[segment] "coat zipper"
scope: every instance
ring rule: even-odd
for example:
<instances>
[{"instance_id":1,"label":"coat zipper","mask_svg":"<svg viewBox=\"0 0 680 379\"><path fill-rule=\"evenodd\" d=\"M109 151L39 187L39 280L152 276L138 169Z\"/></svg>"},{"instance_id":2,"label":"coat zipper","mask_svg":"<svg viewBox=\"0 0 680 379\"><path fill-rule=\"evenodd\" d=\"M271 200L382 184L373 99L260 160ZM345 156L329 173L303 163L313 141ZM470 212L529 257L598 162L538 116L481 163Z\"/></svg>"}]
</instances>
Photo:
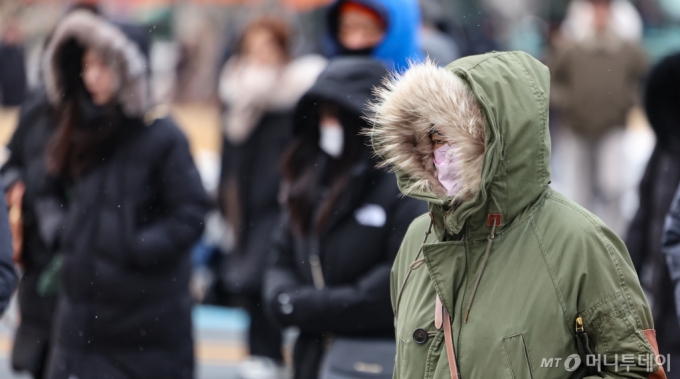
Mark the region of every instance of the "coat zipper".
<instances>
[{"instance_id":1,"label":"coat zipper","mask_svg":"<svg viewBox=\"0 0 680 379\"><path fill-rule=\"evenodd\" d=\"M584 351L588 355L592 354L587 342L587 335L585 332L583 318L580 316L578 316L575 321L575 331Z\"/></svg>"},{"instance_id":2,"label":"coat zipper","mask_svg":"<svg viewBox=\"0 0 680 379\"><path fill-rule=\"evenodd\" d=\"M593 355L593 353L589 346L588 341L589 339L584 327L584 322L582 316L577 316L575 320L575 331L578 339L581 345L583 350L586 357L586 364L589 375L595 375L600 376L600 368L599 364L594 366L588 365L588 357Z\"/></svg>"}]
</instances>

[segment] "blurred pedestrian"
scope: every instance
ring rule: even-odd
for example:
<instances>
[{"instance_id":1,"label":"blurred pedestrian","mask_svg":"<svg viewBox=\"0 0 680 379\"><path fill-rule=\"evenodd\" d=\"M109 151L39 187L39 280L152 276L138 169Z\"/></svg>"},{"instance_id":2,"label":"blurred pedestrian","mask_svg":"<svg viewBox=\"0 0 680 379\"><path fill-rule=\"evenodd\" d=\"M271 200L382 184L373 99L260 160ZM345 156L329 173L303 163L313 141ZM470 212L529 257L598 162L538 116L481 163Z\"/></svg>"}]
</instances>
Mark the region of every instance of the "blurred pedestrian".
<instances>
[{"instance_id":1,"label":"blurred pedestrian","mask_svg":"<svg viewBox=\"0 0 680 379\"><path fill-rule=\"evenodd\" d=\"M169 118L157 118L152 109L144 40L133 40L148 36L137 29L117 27L97 15L76 10L60 22L45 52L44 76L48 99L56 111L54 132L46 143L46 156L30 163L34 171L25 180L27 194L33 190L38 230L62 257L55 265L61 272L61 290L55 322L49 367L45 375L48 379L105 377L134 378L168 377L193 378L193 344L191 326L191 299L189 293L189 248L201 235L207 200L185 138Z\"/></svg>"},{"instance_id":2,"label":"blurred pedestrian","mask_svg":"<svg viewBox=\"0 0 680 379\"><path fill-rule=\"evenodd\" d=\"M27 85L26 64L25 60L22 35L19 23L16 21L10 21L8 25L5 27L0 39L0 105L6 107L12 107L21 105L25 97L27 89Z\"/></svg>"},{"instance_id":3,"label":"blurred pedestrian","mask_svg":"<svg viewBox=\"0 0 680 379\"><path fill-rule=\"evenodd\" d=\"M281 178L280 163L283 151L292 137L292 111L298 100L313 83L325 64L325 59L316 55L295 59L291 56L292 32L288 24L278 18L267 17L255 20L246 27L238 43L237 52L225 65L220 76L219 91L223 106L223 132L222 163L219 197L221 211L235 232L236 241L226 260L224 280L228 293L250 313L249 346L251 356L271 358L282 364L281 345L281 332L268 321L261 306L262 281L266 262L272 247L272 237L279 224L281 209L278 199Z\"/></svg>"},{"instance_id":4,"label":"blurred pedestrian","mask_svg":"<svg viewBox=\"0 0 680 379\"><path fill-rule=\"evenodd\" d=\"M327 23L329 30L331 56L371 56L385 64L388 68L400 70L406 68L409 60L417 61L423 58L419 43L419 36L421 23L419 6L417 0L337 0L329 10Z\"/></svg>"},{"instance_id":5,"label":"blurred pedestrian","mask_svg":"<svg viewBox=\"0 0 680 379\"><path fill-rule=\"evenodd\" d=\"M403 194L430 202L430 214L418 218L408 230L393 269L392 292L398 348L394 378L555 378L631 378L666 377L650 355L656 345L652 316L624 243L600 220L575 203L550 188L550 137L548 131L548 96L550 88L548 68L524 52L504 52L462 58L442 69L430 63L414 66L403 75L394 77L379 94L372 142L385 163L395 169ZM638 357L633 365L613 367L613 355ZM592 353L600 360L605 353L610 366L594 365ZM547 359L564 361L564 366L545 365Z\"/></svg>"},{"instance_id":6,"label":"blurred pedestrian","mask_svg":"<svg viewBox=\"0 0 680 379\"><path fill-rule=\"evenodd\" d=\"M389 279L391 266L407 227L415 217L426 210L423 202L400 197L394 175L376 168L366 138L358 133L368 125L362 117L374 86L378 85L387 72L383 65L368 58L351 57L333 60L296 107L294 138L283 159L285 214L281 233L274 249L274 259L265 276L264 301L272 317L283 327L295 326L301 331L293 352L294 379L318 378L322 359L340 339L354 336L368 340L372 337L392 338L393 334L389 295ZM363 358L369 361L375 350ZM345 369L353 370L351 362ZM393 346L394 339L387 346Z\"/></svg>"},{"instance_id":7,"label":"blurred pedestrian","mask_svg":"<svg viewBox=\"0 0 680 379\"><path fill-rule=\"evenodd\" d=\"M612 0L589 0L592 11L592 33L558 52L551 68L553 80L551 95L554 104L563 116L564 126L556 139L556 150L560 159L557 165L560 169L557 185L571 198L599 216L616 232L622 234L627 223L621 212L622 199L626 189L622 184L627 169L623 149L623 137L629 111L636 103L639 85L647 68L645 55L638 44L625 40L614 32L611 25Z\"/></svg>"},{"instance_id":8,"label":"blurred pedestrian","mask_svg":"<svg viewBox=\"0 0 680 379\"><path fill-rule=\"evenodd\" d=\"M672 368L674 363L680 366L680 327L675 302L673 277L676 284L680 276L680 271L671 274L662 250L662 242L665 220L671 206L676 189L680 183L680 111L676 101L680 96L680 54L675 54L664 59L652 70L647 81L645 93L645 106L647 115L656 136L656 144L639 187L639 208L629 228L626 243L643 285L649 294L658 336L659 349L664 354L670 354ZM680 265L673 258L673 249L669 249L669 262L673 263L672 270L677 270ZM672 369L668 374L668 378L680 378L680 370L676 375Z\"/></svg>"},{"instance_id":9,"label":"blurred pedestrian","mask_svg":"<svg viewBox=\"0 0 680 379\"><path fill-rule=\"evenodd\" d=\"M52 289L45 291L39 284L44 272L49 271L50 265L55 255L54 242L43 238L53 239L55 235L47 236L38 226L50 212L36 212L40 196L36 191L36 180L29 180L27 189L27 178L35 178L43 169L47 144L55 128L54 124L55 110L49 103L42 82L36 90L28 93L21 106L18 124L7 146L10 156L2 167L2 184L6 191L6 199L10 213L10 227L12 232L13 258L15 264L21 268L21 275L17 296L20 315L19 323L14 336L12 352L12 366L15 371L27 371L35 378L42 378L47 363L53 317L56 309L58 291ZM68 11L86 10L95 13L99 10L92 5L74 4ZM47 36L46 45L51 37Z\"/></svg>"},{"instance_id":10,"label":"blurred pedestrian","mask_svg":"<svg viewBox=\"0 0 680 379\"><path fill-rule=\"evenodd\" d=\"M18 124L7 146L10 156L1 169L3 183L10 212L10 227L12 231L13 260L21 269L21 278L19 284L17 297L20 315L19 323L14 336L12 352L12 366L15 371L27 371L35 378L42 378L47 362L53 316L56 310L58 290L44 291L39 284L44 272L49 271L50 265L55 256L54 243L42 239L55 237L41 234L38 218L49 217L49 213L37 212L36 204L40 202L33 179L26 188L26 178L35 178L43 168L46 146L55 128L54 123L55 112L48 102L42 82L36 90L28 93L21 107ZM68 12L83 9L92 12L97 12L94 7L76 3Z\"/></svg>"},{"instance_id":11,"label":"blurred pedestrian","mask_svg":"<svg viewBox=\"0 0 680 379\"><path fill-rule=\"evenodd\" d=\"M20 316L20 322L15 334L12 352L12 368L17 371L28 371L36 379L42 378L46 364L50 340L52 322L56 307L56 292L45 293L38 290L40 277L47 268L54 257L54 240L56 231L53 227L48 236L42 225L48 225L50 212L39 211L42 197L38 178L43 177L46 146L54 129L53 119L55 110L49 105L43 89L29 95L22 105L18 125L7 147L11 155L2 168L2 179L11 216L10 220L13 237L13 261L23 270L18 290L18 301Z\"/></svg>"}]
</instances>

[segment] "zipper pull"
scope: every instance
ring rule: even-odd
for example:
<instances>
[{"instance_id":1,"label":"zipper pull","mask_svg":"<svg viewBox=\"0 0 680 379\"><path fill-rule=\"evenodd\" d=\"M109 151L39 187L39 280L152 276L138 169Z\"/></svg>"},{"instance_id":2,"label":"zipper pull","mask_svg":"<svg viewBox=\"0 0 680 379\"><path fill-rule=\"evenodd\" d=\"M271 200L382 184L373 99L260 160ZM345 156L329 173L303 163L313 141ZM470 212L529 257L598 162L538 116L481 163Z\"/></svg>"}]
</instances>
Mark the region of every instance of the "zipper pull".
<instances>
[{"instance_id":1,"label":"zipper pull","mask_svg":"<svg viewBox=\"0 0 680 379\"><path fill-rule=\"evenodd\" d=\"M576 333L581 334L585 333L584 332L584 327L583 320L581 316L578 316L575 321L575 329Z\"/></svg>"}]
</instances>

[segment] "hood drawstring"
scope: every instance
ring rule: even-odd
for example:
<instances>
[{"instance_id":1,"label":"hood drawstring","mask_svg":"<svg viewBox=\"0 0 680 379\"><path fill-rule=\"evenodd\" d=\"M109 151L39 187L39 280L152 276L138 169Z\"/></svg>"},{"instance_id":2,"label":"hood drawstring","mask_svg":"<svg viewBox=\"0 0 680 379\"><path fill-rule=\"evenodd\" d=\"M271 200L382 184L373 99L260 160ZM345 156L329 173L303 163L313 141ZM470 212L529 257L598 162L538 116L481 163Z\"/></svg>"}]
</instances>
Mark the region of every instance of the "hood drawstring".
<instances>
[{"instance_id":1,"label":"hood drawstring","mask_svg":"<svg viewBox=\"0 0 680 379\"><path fill-rule=\"evenodd\" d=\"M495 237L495 232L496 226L499 226L501 221L501 214L489 214L487 223L492 227L490 234L487 238L488 241L486 251L482 261L481 266L475 280L475 283L472 291L471 296L466 309L465 316L465 322L469 321L468 320L470 310L477 290L484 270L486 266L490 252L493 241Z\"/></svg>"},{"instance_id":2,"label":"hood drawstring","mask_svg":"<svg viewBox=\"0 0 680 379\"><path fill-rule=\"evenodd\" d=\"M413 262L409 266L409 270L403 283L400 288L399 293L397 299L395 311L395 319L397 316L399 311L399 307L402 296L406 285L412 272L416 270L422 266L425 262L425 258L420 258L422 253L424 244L426 243L427 239L431 233L434 222L434 217L430 212L430 217L431 221L429 226L425 234L423 241L415 258Z\"/></svg>"}]
</instances>

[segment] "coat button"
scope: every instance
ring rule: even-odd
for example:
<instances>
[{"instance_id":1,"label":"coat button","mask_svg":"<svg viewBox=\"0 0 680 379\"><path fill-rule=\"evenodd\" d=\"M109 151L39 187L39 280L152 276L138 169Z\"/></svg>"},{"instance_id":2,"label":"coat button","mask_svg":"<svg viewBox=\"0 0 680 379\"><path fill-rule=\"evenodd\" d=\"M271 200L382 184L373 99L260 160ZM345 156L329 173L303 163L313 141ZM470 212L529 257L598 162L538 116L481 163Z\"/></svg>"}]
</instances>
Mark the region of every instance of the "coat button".
<instances>
[{"instance_id":1,"label":"coat button","mask_svg":"<svg viewBox=\"0 0 680 379\"><path fill-rule=\"evenodd\" d=\"M427 331L421 328L414 330L413 337L413 339L416 343L421 344L425 343L428 339L428 335Z\"/></svg>"}]
</instances>

